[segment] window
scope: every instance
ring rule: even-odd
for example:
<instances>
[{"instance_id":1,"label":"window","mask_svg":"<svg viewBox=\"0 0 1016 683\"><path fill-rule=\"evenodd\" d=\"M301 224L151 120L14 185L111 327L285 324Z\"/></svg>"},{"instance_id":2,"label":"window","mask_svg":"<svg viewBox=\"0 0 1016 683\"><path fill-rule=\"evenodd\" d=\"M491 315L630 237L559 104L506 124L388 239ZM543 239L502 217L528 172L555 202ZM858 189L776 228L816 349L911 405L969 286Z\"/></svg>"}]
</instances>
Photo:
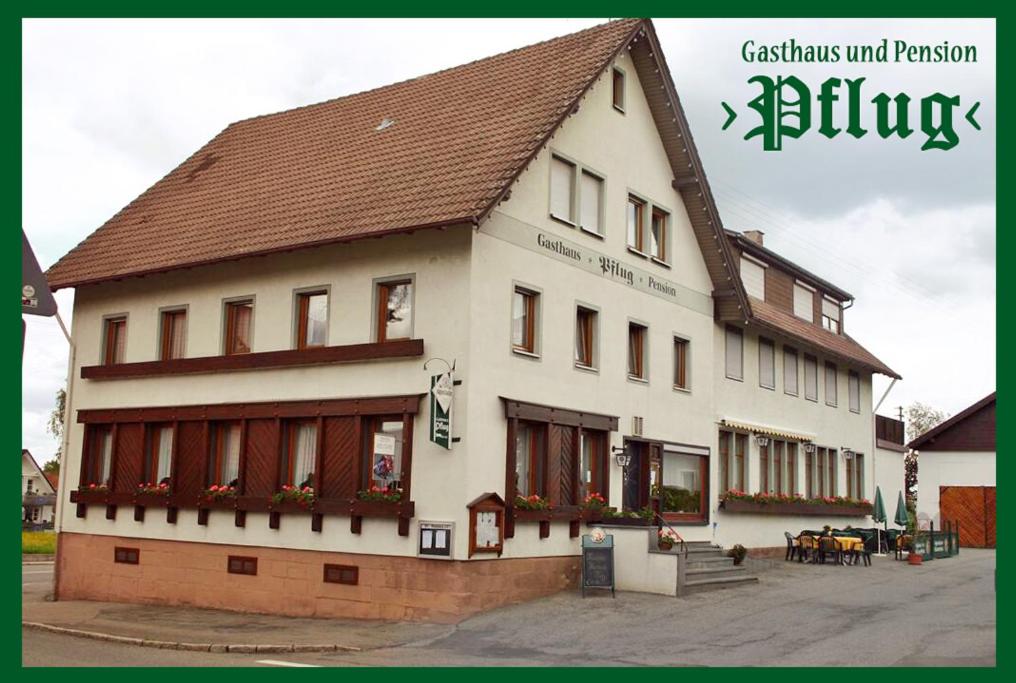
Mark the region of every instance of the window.
<instances>
[{"instance_id":1,"label":"window","mask_svg":"<svg viewBox=\"0 0 1016 683\"><path fill-rule=\"evenodd\" d=\"M83 474L82 484L90 484L111 486L111 467L113 440L112 435L112 428L108 425L89 425L88 464Z\"/></svg>"},{"instance_id":2,"label":"window","mask_svg":"<svg viewBox=\"0 0 1016 683\"><path fill-rule=\"evenodd\" d=\"M298 349L303 349L326 346L327 342L328 296L327 291L317 291L297 294L297 323L296 328Z\"/></svg>"},{"instance_id":3,"label":"window","mask_svg":"<svg viewBox=\"0 0 1016 683\"><path fill-rule=\"evenodd\" d=\"M551 165L550 215L554 218L574 224L574 189L576 165L557 156L552 156Z\"/></svg>"},{"instance_id":4,"label":"window","mask_svg":"<svg viewBox=\"0 0 1016 683\"><path fill-rule=\"evenodd\" d=\"M253 308L254 304L253 300L226 302L226 317L225 354L230 355L247 353L251 351L252 326Z\"/></svg>"},{"instance_id":5,"label":"window","mask_svg":"<svg viewBox=\"0 0 1016 683\"><path fill-rule=\"evenodd\" d=\"M105 365L121 364L125 362L125 352L127 320L126 316L105 318L104 329L104 342L103 361Z\"/></svg>"},{"instance_id":6,"label":"window","mask_svg":"<svg viewBox=\"0 0 1016 683\"><path fill-rule=\"evenodd\" d=\"M285 423L284 442L284 454L282 462L282 470L281 483L285 485L302 487L307 486L315 486L314 479L314 473L317 450L318 433L316 420L290 420Z\"/></svg>"},{"instance_id":7,"label":"window","mask_svg":"<svg viewBox=\"0 0 1016 683\"><path fill-rule=\"evenodd\" d=\"M516 287L513 294L512 315L512 346L514 351L523 353L536 354L536 338L537 326L536 322L538 293L520 287Z\"/></svg>"},{"instance_id":8,"label":"window","mask_svg":"<svg viewBox=\"0 0 1016 683\"><path fill-rule=\"evenodd\" d=\"M760 447L760 492L794 495L797 491L796 484L797 460L797 443L776 439L771 439L767 447Z\"/></svg>"},{"instance_id":9,"label":"window","mask_svg":"<svg viewBox=\"0 0 1016 683\"><path fill-rule=\"evenodd\" d=\"M370 418L366 423L365 434L366 452L362 466L364 474L360 484L365 488L372 486L380 488L397 487L401 485L404 446L404 424L401 416L391 415Z\"/></svg>"},{"instance_id":10,"label":"window","mask_svg":"<svg viewBox=\"0 0 1016 683\"><path fill-rule=\"evenodd\" d=\"M837 370L836 365L830 362L825 362L825 402L827 406L837 407Z\"/></svg>"},{"instance_id":11,"label":"window","mask_svg":"<svg viewBox=\"0 0 1016 683\"><path fill-rule=\"evenodd\" d=\"M678 337L674 337L674 387L678 389L687 389L691 386L689 380L688 355L689 341Z\"/></svg>"},{"instance_id":12,"label":"window","mask_svg":"<svg viewBox=\"0 0 1016 683\"><path fill-rule=\"evenodd\" d=\"M632 379L647 381L647 345L648 341L647 328L641 324L630 322L628 328L628 376Z\"/></svg>"},{"instance_id":13,"label":"window","mask_svg":"<svg viewBox=\"0 0 1016 683\"><path fill-rule=\"evenodd\" d=\"M597 311L579 306L576 310L575 364L579 367L586 368L595 368L595 353L597 317Z\"/></svg>"},{"instance_id":14,"label":"window","mask_svg":"<svg viewBox=\"0 0 1016 683\"><path fill-rule=\"evenodd\" d=\"M604 432L581 429L579 433L581 461L580 466L580 487L578 501L579 503L589 494L596 493L606 496L607 456L607 434Z\"/></svg>"},{"instance_id":15,"label":"window","mask_svg":"<svg viewBox=\"0 0 1016 683\"><path fill-rule=\"evenodd\" d=\"M612 69L612 104L615 109L623 113L625 110L625 72L618 68Z\"/></svg>"},{"instance_id":16,"label":"window","mask_svg":"<svg viewBox=\"0 0 1016 683\"><path fill-rule=\"evenodd\" d=\"M822 324L825 329L838 335L841 329L840 318L841 312L839 303L831 300L827 298L823 298L822 303Z\"/></svg>"},{"instance_id":17,"label":"window","mask_svg":"<svg viewBox=\"0 0 1016 683\"><path fill-rule=\"evenodd\" d=\"M741 491L745 491L745 457L748 446L748 434L738 433L722 430L719 432L720 484L723 491L734 489Z\"/></svg>"},{"instance_id":18,"label":"window","mask_svg":"<svg viewBox=\"0 0 1016 683\"><path fill-rule=\"evenodd\" d=\"M730 490L730 458L732 433L724 431L719 431L719 447L718 451L719 457L719 464L720 493Z\"/></svg>"},{"instance_id":19,"label":"window","mask_svg":"<svg viewBox=\"0 0 1016 683\"><path fill-rule=\"evenodd\" d=\"M629 195L627 203L627 246L641 253L644 249L644 223L646 204L641 200L633 196Z\"/></svg>"},{"instance_id":20,"label":"window","mask_svg":"<svg viewBox=\"0 0 1016 683\"><path fill-rule=\"evenodd\" d=\"M804 360L805 399L817 402L818 398L817 369L817 360L814 356L805 355Z\"/></svg>"},{"instance_id":21,"label":"window","mask_svg":"<svg viewBox=\"0 0 1016 683\"><path fill-rule=\"evenodd\" d=\"M817 497L832 497L837 495L837 458L838 450L834 448L817 447L814 452L817 465L815 473L816 481L812 490L817 493Z\"/></svg>"},{"instance_id":22,"label":"window","mask_svg":"<svg viewBox=\"0 0 1016 683\"><path fill-rule=\"evenodd\" d=\"M805 497L810 498L814 497L814 493L815 459L814 450L805 452Z\"/></svg>"},{"instance_id":23,"label":"window","mask_svg":"<svg viewBox=\"0 0 1016 683\"><path fill-rule=\"evenodd\" d=\"M661 483L657 492L660 498L661 510L668 519L704 519L707 499L706 484L708 477L708 458L701 454L678 451L675 447L665 445L662 454L662 472L660 478Z\"/></svg>"},{"instance_id":24,"label":"window","mask_svg":"<svg viewBox=\"0 0 1016 683\"><path fill-rule=\"evenodd\" d=\"M849 411L856 413L860 413L860 378L858 373L854 371L849 371L848 376Z\"/></svg>"},{"instance_id":25,"label":"window","mask_svg":"<svg viewBox=\"0 0 1016 683\"><path fill-rule=\"evenodd\" d=\"M545 486L546 444L546 425L537 423L517 421L515 438L516 492L519 496L539 495L543 498L546 494Z\"/></svg>"},{"instance_id":26,"label":"window","mask_svg":"<svg viewBox=\"0 0 1016 683\"><path fill-rule=\"evenodd\" d=\"M850 498L860 499L864 497L864 454L855 453L846 456L846 469L847 489L846 496Z\"/></svg>"},{"instance_id":27,"label":"window","mask_svg":"<svg viewBox=\"0 0 1016 683\"><path fill-rule=\"evenodd\" d=\"M759 383L761 387L774 390L775 388L775 347L773 341L759 337Z\"/></svg>"},{"instance_id":28,"label":"window","mask_svg":"<svg viewBox=\"0 0 1016 683\"><path fill-rule=\"evenodd\" d=\"M727 378L738 380L743 380L743 332L738 328L727 326L725 336L725 373Z\"/></svg>"},{"instance_id":29,"label":"window","mask_svg":"<svg viewBox=\"0 0 1016 683\"><path fill-rule=\"evenodd\" d=\"M161 327L160 356L161 360L167 360L183 358L185 354L186 326L187 309L166 310L161 313Z\"/></svg>"},{"instance_id":30,"label":"window","mask_svg":"<svg viewBox=\"0 0 1016 683\"><path fill-rule=\"evenodd\" d=\"M748 295L761 300L765 300L765 267L757 262L742 255L740 262L740 276L746 292Z\"/></svg>"},{"instance_id":31,"label":"window","mask_svg":"<svg viewBox=\"0 0 1016 683\"><path fill-rule=\"evenodd\" d=\"M408 339L412 338L412 324L413 284L411 279L400 280L377 283L377 318L376 325L378 342Z\"/></svg>"},{"instance_id":32,"label":"window","mask_svg":"<svg viewBox=\"0 0 1016 683\"><path fill-rule=\"evenodd\" d=\"M158 484L171 484L174 433L173 426L168 424L152 424L147 427L147 441L148 445L144 473L144 482Z\"/></svg>"},{"instance_id":33,"label":"window","mask_svg":"<svg viewBox=\"0 0 1016 683\"><path fill-rule=\"evenodd\" d=\"M770 483L770 457L769 453L770 445L759 446L760 468L760 481L759 492L766 493L771 492Z\"/></svg>"},{"instance_id":34,"label":"window","mask_svg":"<svg viewBox=\"0 0 1016 683\"><path fill-rule=\"evenodd\" d=\"M225 422L212 423L212 450L210 460L210 469L207 479L208 485L221 485L238 486L241 437L241 423L235 421Z\"/></svg>"},{"instance_id":35,"label":"window","mask_svg":"<svg viewBox=\"0 0 1016 683\"><path fill-rule=\"evenodd\" d=\"M666 261L668 256L667 251L668 229L668 223L669 215L661 209L654 207L652 210L652 214L650 236L650 256L660 261Z\"/></svg>"},{"instance_id":36,"label":"window","mask_svg":"<svg viewBox=\"0 0 1016 683\"><path fill-rule=\"evenodd\" d=\"M257 558L253 557L237 556L228 555L227 568L228 573L235 574L249 575L253 576L257 575Z\"/></svg>"},{"instance_id":37,"label":"window","mask_svg":"<svg viewBox=\"0 0 1016 683\"><path fill-rule=\"evenodd\" d=\"M580 227L585 230L599 235L603 235L602 224L603 187L604 183L603 179L584 169L581 173L580 200L581 200Z\"/></svg>"},{"instance_id":38,"label":"window","mask_svg":"<svg viewBox=\"0 0 1016 683\"><path fill-rule=\"evenodd\" d=\"M785 484L781 492L794 495L798 494L797 479L798 444L794 442L787 442L786 447L786 473Z\"/></svg>"},{"instance_id":39,"label":"window","mask_svg":"<svg viewBox=\"0 0 1016 683\"><path fill-rule=\"evenodd\" d=\"M810 322L814 322L814 290L799 283L795 283L793 291L793 306L795 315Z\"/></svg>"},{"instance_id":40,"label":"window","mask_svg":"<svg viewBox=\"0 0 1016 683\"><path fill-rule=\"evenodd\" d=\"M784 393L790 395L797 396L799 392L798 385L798 356L797 351L792 348L784 346Z\"/></svg>"}]
</instances>

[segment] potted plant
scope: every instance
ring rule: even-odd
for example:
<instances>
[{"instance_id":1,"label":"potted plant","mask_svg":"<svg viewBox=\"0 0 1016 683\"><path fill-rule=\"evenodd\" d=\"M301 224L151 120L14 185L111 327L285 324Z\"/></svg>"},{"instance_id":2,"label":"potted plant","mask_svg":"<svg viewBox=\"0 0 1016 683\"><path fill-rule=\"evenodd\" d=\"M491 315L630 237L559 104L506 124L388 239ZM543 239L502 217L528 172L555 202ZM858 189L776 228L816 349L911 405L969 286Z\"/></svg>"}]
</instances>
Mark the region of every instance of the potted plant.
<instances>
[{"instance_id":1,"label":"potted plant","mask_svg":"<svg viewBox=\"0 0 1016 683\"><path fill-rule=\"evenodd\" d=\"M524 510L549 510L551 507L550 501L535 494L528 496L516 496L514 505L517 509Z\"/></svg>"},{"instance_id":2,"label":"potted plant","mask_svg":"<svg viewBox=\"0 0 1016 683\"><path fill-rule=\"evenodd\" d=\"M670 551L678 540L680 540L676 531L668 527L658 529L658 548L662 551Z\"/></svg>"},{"instance_id":3,"label":"potted plant","mask_svg":"<svg viewBox=\"0 0 1016 683\"><path fill-rule=\"evenodd\" d=\"M727 551L727 556L733 558L734 565L741 565L746 556L747 552L746 548L740 544L736 544Z\"/></svg>"},{"instance_id":4,"label":"potted plant","mask_svg":"<svg viewBox=\"0 0 1016 683\"><path fill-rule=\"evenodd\" d=\"M589 494L585 497L580 505L580 518L590 521L598 521L604 518L607 502L605 498L600 494L595 492Z\"/></svg>"},{"instance_id":5,"label":"potted plant","mask_svg":"<svg viewBox=\"0 0 1016 683\"><path fill-rule=\"evenodd\" d=\"M283 485L281 490L273 495L271 499L272 507L278 507L283 506L287 503L293 503L302 507L309 508L313 505L315 498L315 491L313 487L307 486L302 487L287 485Z\"/></svg>"},{"instance_id":6,"label":"potted plant","mask_svg":"<svg viewBox=\"0 0 1016 683\"><path fill-rule=\"evenodd\" d=\"M203 497L208 502L221 502L233 500L237 497L236 486L213 484L203 490Z\"/></svg>"}]
</instances>

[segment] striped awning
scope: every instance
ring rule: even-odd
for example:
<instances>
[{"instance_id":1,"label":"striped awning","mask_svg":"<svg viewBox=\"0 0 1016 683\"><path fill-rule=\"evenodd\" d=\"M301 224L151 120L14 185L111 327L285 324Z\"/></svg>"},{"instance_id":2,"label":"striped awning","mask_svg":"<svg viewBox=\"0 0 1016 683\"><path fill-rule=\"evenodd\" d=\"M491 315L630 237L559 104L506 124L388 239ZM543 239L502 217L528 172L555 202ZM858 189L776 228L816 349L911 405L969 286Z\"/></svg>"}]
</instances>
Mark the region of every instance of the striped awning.
<instances>
[{"instance_id":1,"label":"striped awning","mask_svg":"<svg viewBox=\"0 0 1016 683\"><path fill-rule=\"evenodd\" d=\"M729 418L722 418L719 423L724 426L739 430L752 432L756 434L763 434L768 436L805 442L814 441L815 435L784 428L757 424Z\"/></svg>"}]
</instances>

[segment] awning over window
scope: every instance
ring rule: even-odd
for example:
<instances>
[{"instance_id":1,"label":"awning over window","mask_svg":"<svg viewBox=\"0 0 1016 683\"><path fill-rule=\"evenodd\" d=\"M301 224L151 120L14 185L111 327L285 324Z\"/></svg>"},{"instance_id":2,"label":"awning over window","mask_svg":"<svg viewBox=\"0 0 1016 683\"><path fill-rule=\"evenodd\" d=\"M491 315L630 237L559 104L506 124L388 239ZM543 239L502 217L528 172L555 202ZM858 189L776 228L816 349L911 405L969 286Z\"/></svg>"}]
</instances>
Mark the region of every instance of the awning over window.
<instances>
[{"instance_id":1,"label":"awning over window","mask_svg":"<svg viewBox=\"0 0 1016 683\"><path fill-rule=\"evenodd\" d=\"M803 442L814 441L815 435L793 430L783 428L752 423L729 418L721 418L720 424L731 428L779 438L801 441Z\"/></svg>"}]
</instances>

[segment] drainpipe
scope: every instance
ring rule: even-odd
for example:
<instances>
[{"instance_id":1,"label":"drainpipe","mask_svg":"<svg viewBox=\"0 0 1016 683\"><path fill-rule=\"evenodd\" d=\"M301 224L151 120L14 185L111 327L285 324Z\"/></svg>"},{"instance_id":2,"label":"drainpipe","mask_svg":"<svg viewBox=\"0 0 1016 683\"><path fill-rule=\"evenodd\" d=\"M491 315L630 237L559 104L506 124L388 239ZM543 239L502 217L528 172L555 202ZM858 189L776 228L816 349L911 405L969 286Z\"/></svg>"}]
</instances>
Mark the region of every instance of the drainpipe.
<instances>
[{"instance_id":1,"label":"drainpipe","mask_svg":"<svg viewBox=\"0 0 1016 683\"><path fill-rule=\"evenodd\" d=\"M67 385L65 399L64 420L59 471L56 504L54 515L54 532L56 536L56 543L54 563L54 579L53 590L54 600L59 600L60 556L60 538L62 526L62 519L65 507L63 502L66 495L65 483L68 477L66 463L68 459L69 449L69 435L71 423L72 403L76 357L76 347L58 311L54 314L69 345L69 352Z\"/></svg>"}]
</instances>

